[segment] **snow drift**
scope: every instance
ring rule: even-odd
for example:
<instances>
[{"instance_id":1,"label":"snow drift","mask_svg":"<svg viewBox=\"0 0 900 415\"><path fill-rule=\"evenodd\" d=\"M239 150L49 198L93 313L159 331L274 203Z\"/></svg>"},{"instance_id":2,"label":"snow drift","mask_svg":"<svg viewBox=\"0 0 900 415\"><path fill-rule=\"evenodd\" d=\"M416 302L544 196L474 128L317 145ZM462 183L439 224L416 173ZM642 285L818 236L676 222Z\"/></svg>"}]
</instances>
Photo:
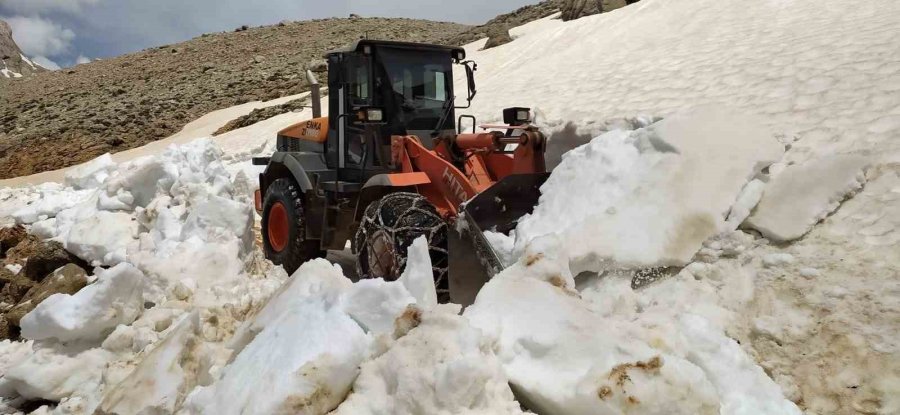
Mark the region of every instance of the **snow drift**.
<instances>
[{"instance_id":1,"label":"snow drift","mask_svg":"<svg viewBox=\"0 0 900 415\"><path fill-rule=\"evenodd\" d=\"M575 273L620 268L641 268L687 264L708 238L726 229L725 220L744 186L765 167L781 158L783 147L760 121L752 117L707 107L682 112L647 127L631 131L615 130L597 137L589 143L564 155L561 163L541 188L542 196L533 213L521 219L515 233L515 251L521 253L529 242L544 235L554 234L563 239Z\"/></svg>"}]
</instances>

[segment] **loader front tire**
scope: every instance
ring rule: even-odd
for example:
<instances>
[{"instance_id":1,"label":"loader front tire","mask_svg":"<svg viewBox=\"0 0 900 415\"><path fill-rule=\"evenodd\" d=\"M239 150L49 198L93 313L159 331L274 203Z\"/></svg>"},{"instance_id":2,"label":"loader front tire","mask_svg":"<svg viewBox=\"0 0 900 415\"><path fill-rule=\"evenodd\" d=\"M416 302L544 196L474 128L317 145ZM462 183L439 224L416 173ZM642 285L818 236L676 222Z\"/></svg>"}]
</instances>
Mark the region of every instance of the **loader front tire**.
<instances>
[{"instance_id":1,"label":"loader front tire","mask_svg":"<svg viewBox=\"0 0 900 415\"><path fill-rule=\"evenodd\" d=\"M428 244L435 284L440 298L445 297L448 289L447 278L448 251L447 246L447 224L432 205L423 196L414 193L398 192L389 194L371 203L367 208L354 239L354 251L357 256L357 271L361 278L382 278L390 282L399 278L406 266L408 247L420 236L425 236Z\"/></svg>"},{"instance_id":2,"label":"loader front tire","mask_svg":"<svg viewBox=\"0 0 900 415\"><path fill-rule=\"evenodd\" d=\"M264 251L267 258L277 265L281 265L289 275L293 274L305 261L324 256L318 240L311 240L306 238L303 194L292 180L285 178L275 180L267 189L263 204L263 210L261 226Z\"/></svg>"}]
</instances>

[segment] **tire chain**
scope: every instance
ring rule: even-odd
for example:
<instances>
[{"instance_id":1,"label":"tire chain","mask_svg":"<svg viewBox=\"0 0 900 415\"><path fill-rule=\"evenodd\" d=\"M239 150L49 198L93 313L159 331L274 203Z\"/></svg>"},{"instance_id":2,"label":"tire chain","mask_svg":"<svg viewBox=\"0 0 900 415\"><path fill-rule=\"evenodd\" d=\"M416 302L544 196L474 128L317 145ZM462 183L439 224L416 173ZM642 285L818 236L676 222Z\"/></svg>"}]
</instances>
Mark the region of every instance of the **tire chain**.
<instances>
[{"instance_id":1,"label":"tire chain","mask_svg":"<svg viewBox=\"0 0 900 415\"><path fill-rule=\"evenodd\" d=\"M409 206L396 217L393 223L401 223L404 218L418 214L422 216L424 220L420 219L418 224L398 227L392 227L386 224L383 217L378 213L382 212L383 199L367 208L355 239L357 250L365 246L369 238L369 233L379 229L387 231L393 242L397 242L397 233L407 233L415 235L425 235L428 243L429 255L433 252L442 253L447 259L449 250L434 245L436 236L443 230L446 236L447 223L434 210L422 205L429 202L416 193L395 193L387 196L392 203L401 198L409 200ZM446 260L444 264L432 264L435 285L438 291L439 296L447 294L448 289L444 281L447 277L448 265ZM407 261L406 252L401 252L403 247L397 246L394 255L394 259L398 265L398 269L404 269ZM435 222L433 226L426 226L425 222ZM359 272L361 276L365 271L360 269ZM410 246L413 241L409 241Z\"/></svg>"}]
</instances>

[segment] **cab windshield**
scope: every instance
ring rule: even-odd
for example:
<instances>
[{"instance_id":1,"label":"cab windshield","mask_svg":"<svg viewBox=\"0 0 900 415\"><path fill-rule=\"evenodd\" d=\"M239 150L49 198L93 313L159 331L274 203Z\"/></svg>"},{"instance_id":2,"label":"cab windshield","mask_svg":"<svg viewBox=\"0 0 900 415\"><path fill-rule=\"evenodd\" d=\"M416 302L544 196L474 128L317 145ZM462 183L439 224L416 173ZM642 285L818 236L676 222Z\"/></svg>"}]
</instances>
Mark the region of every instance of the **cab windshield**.
<instances>
[{"instance_id":1,"label":"cab windshield","mask_svg":"<svg viewBox=\"0 0 900 415\"><path fill-rule=\"evenodd\" d=\"M385 105L390 107L407 129L413 130L424 129L434 129L447 105L452 105L452 72L449 53L436 51L412 51L390 48L379 48L378 52L380 74L376 74L377 82L385 100Z\"/></svg>"}]
</instances>

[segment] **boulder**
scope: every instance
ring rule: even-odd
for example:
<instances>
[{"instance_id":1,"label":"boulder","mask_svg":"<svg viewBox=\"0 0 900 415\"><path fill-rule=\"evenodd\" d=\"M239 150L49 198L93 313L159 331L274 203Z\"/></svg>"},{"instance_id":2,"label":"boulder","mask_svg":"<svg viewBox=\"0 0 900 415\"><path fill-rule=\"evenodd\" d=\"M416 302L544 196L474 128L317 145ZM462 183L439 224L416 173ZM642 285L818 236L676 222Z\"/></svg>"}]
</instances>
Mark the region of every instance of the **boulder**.
<instances>
[{"instance_id":1,"label":"boulder","mask_svg":"<svg viewBox=\"0 0 900 415\"><path fill-rule=\"evenodd\" d=\"M6 317L10 323L15 326L19 326L22 317L33 309L44 300L54 294L74 294L87 285L88 281L86 271L77 265L73 264L66 264L66 265L54 271L38 284L29 289L16 306L6 313Z\"/></svg>"},{"instance_id":2,"label":"boulder","mask_svg":"<svg viewBox=\"0 0 900 415\"><path fill-rule=\"evenodd\" d=\"M605 12L620 8L637 1L633 0L562 0L560 7L562 20L567 21L577 19L582 17Z\"/></svg>"},{"instance_id":3,"label":"boulder","mask_svg":"<svg viewBox=\"0 0 900 415\"><path fill-rule=\"evenodd\" d=\"M0 268L0 302L10 304L17 304L36 283L28 278L24 277L22 272L15 274L5 268Z\"/></svg>"},{"instance_id":4,"label":"boulder","mask_svg":"<svg viewBox=\"0 0 900 415\"><path fill-rule=\"evenodd\" d=\"M4 315L0 314L0 341L8 339L11 337L12 328L8 321Z\"/></svg>"},{"instance_id":5,"label":"boulder","mask_svg":"<svg viewBox=\"0 0 900 415\"><path fill-rule=\"evenodd\" d=\"M488 49L508 43L513 40L509 33L508 28L504 25L499 25L491 28L488 33L488 40L485 45L483 49Z\"/></svg>"},{"instance_id":6,"label":"boulder","mask_svg":"<svg viewBox=\"0 0 900 415\"><path fill-rule=\"evenodd\" d=\"M6 263L16 263L24 266L19 275L36 282L38 282L53 271L69 263L73 263L83 267L88 266L82 260L65 250L60 242L52 241L42 241L31 235L29 235L15 247L7 251Z\"/></svg>"},{"instance_id":7,"label":"boulder","mask_svg":"<svg viewBox=\"0 0 900 415\"><path fill-rule=\"evenodd\" d=\"M323 59L316 59L311 61L308 65L308 69L314 72L323 72L327 70L327 62Z\"/></svg>"},{"instance_id":8,"label":"boulder","mask_svg":"<svg viewBox=\"0 0 900 415\"><path fill-rule=\"evenodd\" d=\"M10 227L0 228L0 256L3 256L10 249L17 245L26 237L27 233L25 229L22 225L18 225Z\"/></svg>"}]
</instances>

